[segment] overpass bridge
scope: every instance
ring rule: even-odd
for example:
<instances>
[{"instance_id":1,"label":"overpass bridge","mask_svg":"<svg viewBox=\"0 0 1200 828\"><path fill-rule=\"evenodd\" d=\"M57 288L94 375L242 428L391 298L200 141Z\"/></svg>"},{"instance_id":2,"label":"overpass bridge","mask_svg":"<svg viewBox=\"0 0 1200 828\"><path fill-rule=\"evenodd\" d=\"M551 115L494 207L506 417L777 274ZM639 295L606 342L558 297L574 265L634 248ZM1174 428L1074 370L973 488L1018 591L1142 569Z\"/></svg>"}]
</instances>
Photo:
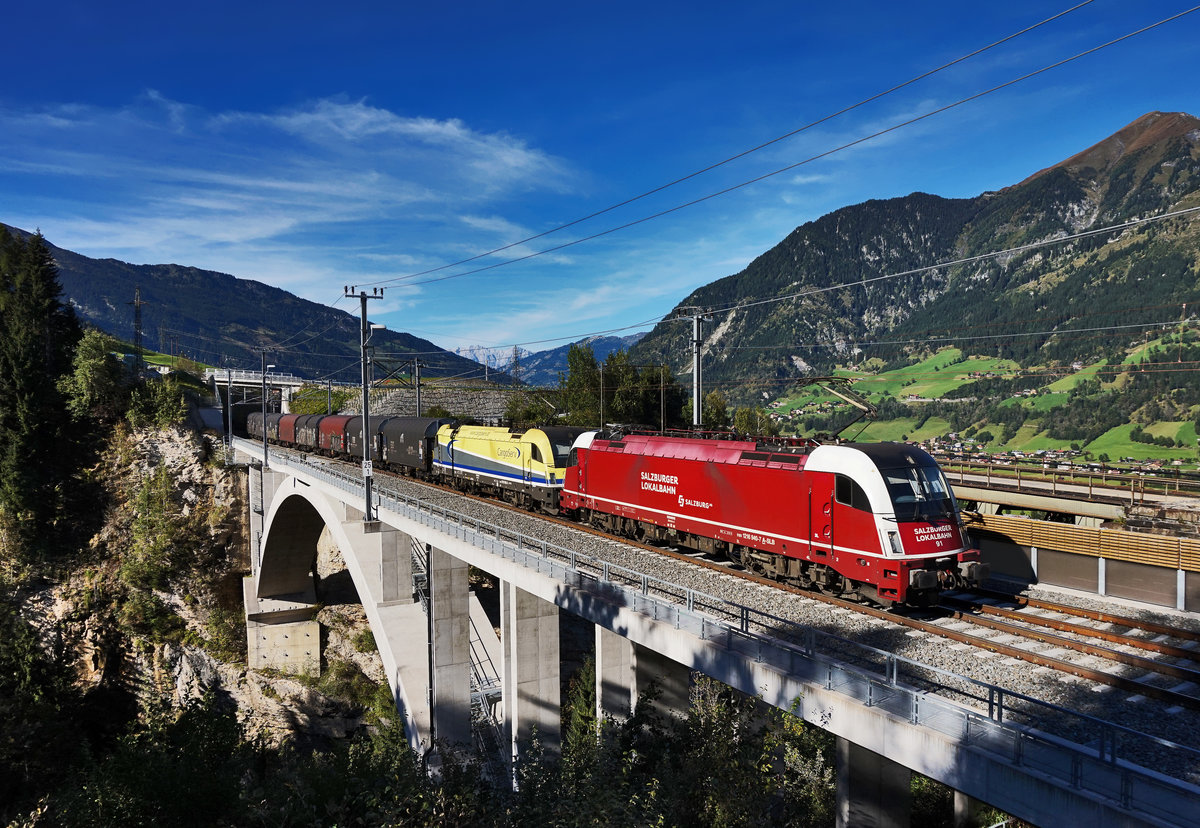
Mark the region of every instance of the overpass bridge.
<instances>
[{"instance_id":1,"label":"overpass bridge","mask_svg":"<svg viewBox=\"0 0 1200 828\"><path fill-rule=\"evenodd\" d=\"M271 396L278 390L278 405L280 410L287 413L292 395L303 386L305 381L301 378L292 374L283 372L209 368L205 371L204 382L210 386L215 397L222 398L235 402L245 402L252 399L261 401L264 387Z\"/></svg>"},{"instance_id":2,"label":"overpass bridge","mask_svg":"<svg viewBox=\"0 0 1200 828\"><path fill-rule=\"evenodd\" d=\"M377 522L362 521L363 480L334 466L276 452L267 467L249 466L253 569L244 586L250 666L319 667L319 630L315 629L316 582L313 573L318 538L327 529L341 551L375 636L391 689L413 748L472 742L472 712L483 694L472 674L474 637L467 574L472 565L497 577L501 586L501 628L496 655L501 743L505 758L518 758L536 731L543 746L553 751L560 740L560 612L570 612L594 625L598 713L625 716L653 680L663 689L659 703L684 708L691 671L698 671L833 733L837 737L839 825L907 825L909 776L915 771L952 787L964 813L974 799L1036 824L1200 825L1200 788L1136 764L1139 748L1179 748L1094 720L960 676L943 674L944 681L968 685L979 706L965 707L917 687L905 677L946 672L723 600L417 500L377 490ZM428 610L414 596L413 549L428 555L422 585L428 588ZM1085 745L1052 734L1041 724L1070 718L1072 731L1087 734ZM252 458L261 448L239 439L237 449ZM1013 715L1040 706L1044 716Z\"/></svg>"},{"instance_id":3,"label":"overpass bridge","mask_svg":"<svg viewBox=\"0 0 1200 828\"><path fill-rule=\"evenodd\" d=\"M942 466L960 504L970 504L963 514L994 575L1027 585L1046 584L1174 608L1180 611L1200 611L1200 495L1191 480L1035 470L951 462ZM1050 519L1040 520L1027 516L1042 511Z\"/></svg>"}]
</instances>

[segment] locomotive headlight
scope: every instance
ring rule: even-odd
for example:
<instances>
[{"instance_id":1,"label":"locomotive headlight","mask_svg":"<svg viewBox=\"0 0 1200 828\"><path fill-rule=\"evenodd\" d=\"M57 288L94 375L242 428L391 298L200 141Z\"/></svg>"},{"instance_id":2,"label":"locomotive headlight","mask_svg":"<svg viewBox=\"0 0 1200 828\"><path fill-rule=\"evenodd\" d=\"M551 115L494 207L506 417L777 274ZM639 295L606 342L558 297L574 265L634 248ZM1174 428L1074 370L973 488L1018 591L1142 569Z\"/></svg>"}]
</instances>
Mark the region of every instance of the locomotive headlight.
<instances>
[{"instance_id":1,"label":"locomotive headlight","mask_svg":"<svg viewBox=\"0 0 1200 828\"><path fill-rule=\"evenodd\" d=\"M903 555L903 550L898 532L892 531L888 531L888 537L893 554L898 555Z\"/></svg>"}]
</instances>

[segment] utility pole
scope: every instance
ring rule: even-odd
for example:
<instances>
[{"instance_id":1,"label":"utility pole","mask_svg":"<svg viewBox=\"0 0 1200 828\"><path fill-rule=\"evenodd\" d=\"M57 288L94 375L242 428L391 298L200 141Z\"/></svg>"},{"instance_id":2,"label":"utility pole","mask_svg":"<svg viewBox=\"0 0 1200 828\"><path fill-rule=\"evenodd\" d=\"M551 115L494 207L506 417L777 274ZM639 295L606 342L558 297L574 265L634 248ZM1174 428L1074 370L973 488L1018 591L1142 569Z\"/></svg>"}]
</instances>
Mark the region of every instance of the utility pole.
<instances>
[{"instance_id":1,"label":"utility pole","mask_svg":"<svg viewBox=\"0 0 1200 828\"><path fill-rule=\"evenodd\" d=\"M261 386L262 392L263 436L263 471L269 469L268 452L268 434L267 421L268 405L267 382L267 370L276 366L266 364L267 352L264 348L261 353L262 361Z\"/></svg>"},{"instance_id":2,"label":"utility pole","mask_svg":"<svg viewBox=\"0 0 1200 828\"><path fill-rule=\"evenodd\" d=\"M604 426L604 365L601 361L599 365L599 414L600 420L599 427L603 432Z\"/></svg>"},{"instance_id":3,"label":"utility pole","mask_svg":"<svg viewBox=\"0 0 1200 828\"><path fill-rule=\"evenodd\" d=\"M421 383L420 370L423 364L418 360L414 360L414 380L416 400L416 416L420 418L422 410Z\"/></svg>"},{"instance_id":4,"label":"utility pole","mask_svg":"<svg viewBox=\"0 0 1200 828\"><path fill-rule=\"evenodd\" d=\"M332 381L327 379L327 414L332 414Z\"/></svg>"},{"instance_id":5,"label":"utility pole","mask_svg":"<svg viewBox=\"0 0 1200 828\"><path fill-rule=\"evenodd\" d=\"M1177 362L1181 362L1182 347L1184 336L1186 319L1187 319L1186 311L1187 307L1187 303L1183 302L1182 309L1179 339L1177 354Z\"/></svg>"},{"instance_id":6,"label":"utility pole","mask_svg":"<svg viewBox=\"0 0 1200 828\"><path fill-rule=\"evenodd\" d=\"M697 307L686 307L680 309L680 319L690 315L693 322L692 344L693 348L693 426L698 430L702 422L702 371L701 367L702 321L711 319L712 315Z\"/></svg>"},{"instance_id":7,"label":"utility pole","mask_svg":"<svg viewBox=\"0 0 1200 828\"><path fill-rule=\"evenodd\" d=\"M225 361L227 383L226 390L227 424L227 430L226 439L228 452L227 457L227 462L232 459L232 372L230 367L228 357ZM265 430L265 416L264 418L264 432Z\"/></svg>"},{"instance_id":8,"label":"utility pole","mask_svg":"<svg viewBox=\"0 0 1200 828\"><path fill-rule=\"evenodd\" d=\"M362 370L362 434L363 456L362 465L365 497L364 524L376 523L376 518L372 498L372 447L370 437L369 397L371 376L368 349L372 332L367 313L367 303L369 299L380 299L383 295L383 289L375 287L370 295L364 290L359 292L355 286L344 287L345 298L358 298L361 303L361 348Z\"/></svg>"},{"instance_id":9,"label":"utility pole","mask_svg":"<svg viewBox=\"0 0 1200 828\"><path fill-rule=\"evenodd\" d=\"M126 303L133 306L134 310L134 345L138 360L137 371L139 378L144 371L144 354L142 344L142 313L141 308L146 303L141 300L140 291L140 286L135 286L135 297L132 303Z\"/></svg>"},{"instance_id":10,"label":"utility pole","mask_svg":"<svg viewBox=\"0 0 1200 828\"><path fill-rule=\"evenodd\" d=\"M665 365L660 365L660 430L665 433Z\"/></svg>"}]
</instances>

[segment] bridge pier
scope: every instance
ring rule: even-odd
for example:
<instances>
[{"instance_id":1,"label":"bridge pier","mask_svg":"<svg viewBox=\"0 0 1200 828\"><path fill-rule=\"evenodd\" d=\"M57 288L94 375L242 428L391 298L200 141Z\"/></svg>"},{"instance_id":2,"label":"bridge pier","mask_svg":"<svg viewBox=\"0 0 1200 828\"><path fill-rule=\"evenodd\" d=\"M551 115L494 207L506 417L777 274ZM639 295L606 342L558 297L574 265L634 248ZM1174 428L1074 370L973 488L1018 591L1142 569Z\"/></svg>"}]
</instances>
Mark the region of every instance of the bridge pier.
<instances>
[{"instance_id":1,"label":"bridge pier","mask_svg":"<svg viewBox=\"0 0 1200 828\"><path fill-rule=\"evenodd\" d=\"M646 697L653 687L656 694L652 703L652 709L660 715L682 717L686 716L690 705L691 673L690 668L648 647L634 643L634 654L638 701Z\"/></svg>"},{"instance_id":2,"label":"bridge pier","mask_svg":"<svg viewBox=\"0 0 1200 828\"><path fill-rule=\"evenodd\" d=\"M547 755L557 755L561 749L561 671L558 606L505 581L501 581L500 590L504 736L511 748L511 757L515 762L536 736Z\"/></svg>"},{"instance_id":3,"label":"bridge pier","mask_svg":"<svg viewBox=\"0 0 1200 828\"><path fill-rule=\"evenodd\" d=\"M412 539L408 534L384 525L383 530L375 535L380 539L379 579L381 585L379 602L380 606L388 606L414 603L412 556Z\"/></svg>"},{"instance_id":4,"label":"bridge pier","mask_svg":"<svg viewBox=\"0 0 1200 828\"><path fill-rule=\"evenodd\" d=\"M468 564L433 546L429 552L428 570L429 574L430 602L429 612L430 686L432 737L448 746L466 746L471 744L471 678Z\"/></svg>"},{"instance_id":5,"label":"bridge pier","mask_svg":"<svg viewBox=\"0 0 1200 828\"><path fill-rule=\"evenodd\" d=\"M598 719L608 715L618 719L628 718L639 701L647 695L653 686L655 691L654 708L659 714L685 716L690 704L691 668L596 624L595 668L596 680L596 714Z\"/></svg>"},{"instance_id":6,"label":"bridge pier","mask_svg":"<svg viewBox=\"0 0 1200 828\"><path fill-rule=\"evenodd\" d=\"M954 791L954 828L975 828L981 824L981 817L988 806L984 803L959 791Z\"/></svg>"},{"instance_id":7,"label":"bridge pier","mask_svg":"<svg viewBox=\"0 0 1200 828\"><path fill-rule=\"evenodd\" d=\"M633 642L599 625L595 625L595 692L597 721L609 715L618 720L628 719L636 702L637 682Z\"/></svg>"},{"instance_id":8,"label":"bridge pier","mask_svg":"<svg viewBox=\"0 0 1200 828\"><path fill-rule=\"evenodd\" d=\"M837 807L836 822L837 828L906 828L910 825L911 802L911 769L840 736L837 741L836 786Z\"/></svg>"}]
</instances>

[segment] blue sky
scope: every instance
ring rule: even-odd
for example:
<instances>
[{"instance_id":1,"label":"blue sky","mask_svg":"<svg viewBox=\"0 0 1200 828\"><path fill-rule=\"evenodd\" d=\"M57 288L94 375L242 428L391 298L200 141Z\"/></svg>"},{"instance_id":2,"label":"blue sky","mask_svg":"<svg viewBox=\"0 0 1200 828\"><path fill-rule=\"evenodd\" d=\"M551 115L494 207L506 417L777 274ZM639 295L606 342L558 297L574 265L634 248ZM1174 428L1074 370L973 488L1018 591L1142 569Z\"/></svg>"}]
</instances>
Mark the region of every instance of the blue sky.
<instances>
[{"instance_id":1,"label":"blue sky","mask_svg":"<svg viewBox=\"0 0 1200 828\"><path fill-rule=\"evenodd\" d=\"M267 282L319 302L357 311L341 297L342 285L388 283L387 298L372 306L374 319L443 345L540 349L661 317L696 286L736 272L799 225L842 206L921 190L955 198L1007 186L1096 142L1150 110L1200 112L1200 12L946 112L695 206L526 261L457 278L429 280L498 261L495 257L422 277L406 278L550 230L764 143L1063 11L1073 2L848 2L454 3L97 3L48 1L7 6L0 90L0 222L42 231L51 242L90 256L196 266ZM1192 2L1095 0L1054 22L821 125L662 192L503 253L517 257L607 230L798 162L1031 72L1191 8Z\"/></svg>"}]
</instances>

